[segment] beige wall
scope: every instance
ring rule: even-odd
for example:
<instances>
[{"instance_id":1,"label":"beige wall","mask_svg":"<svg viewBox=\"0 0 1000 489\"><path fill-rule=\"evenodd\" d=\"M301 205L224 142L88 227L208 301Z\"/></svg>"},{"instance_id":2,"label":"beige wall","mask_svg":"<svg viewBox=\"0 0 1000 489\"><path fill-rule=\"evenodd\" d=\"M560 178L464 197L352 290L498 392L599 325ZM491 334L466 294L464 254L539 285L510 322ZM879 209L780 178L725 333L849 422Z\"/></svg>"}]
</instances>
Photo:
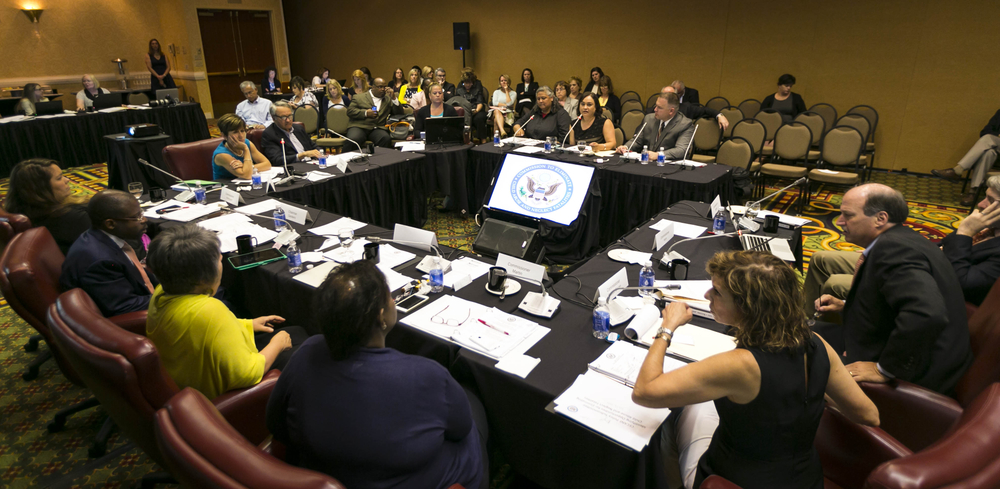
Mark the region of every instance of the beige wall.
<instances>
[{"instance_id":1,"label":"beige wall","mask_svg":"<svg viewBox=\"0 0 1000 489\"><path fill-rule=\"evenodd\" d=\"M212 106L201 48L201 38L197 15L197 8L264 10L272 12L272 32L279 71L287 72L288 60L281 0L243 0L238 3L219 0L0 0L0 51L4 59L0 63L0 86L19 86L34 80L51 85L60 91L75 94L80 88L79 78L85 73L95 73L107 89L115 86L113 76L117 69L112 59L120 57L128 60L126 67L131 74L146 72L144 61L149 39L158 38L167 53L167 45L175 45L175 54L171 56L174 80L184 88L183 93L199 101L210 118ZM33 4L45 9L38 24L31 23L20 9ZM63 97L67 109L75 104L70 94Z\"/></svg>"},{"instance_id":2,"label":"beige wall","mask_svg":"<svg viewBox=\"0 0 1000 489\"><path fill-rule=\"evenodd\" d=\"M761 99L774 91L777 77L788 71L799 79L795 89L809 105L821 102L831 103L842 113L856 104L871 104L879 113L877 166L921 172L953 165L977 138L980 129L1000 106L1000 97L994 87L1000 79L1000 63L993 62L1000 19L1000 2L985 0L932 1L928 0L765 0L678 2L643 0L622 4L585 0L568 5L517 0L502 4L506 16L479 2L452 2L447 9L415 8L400 16L386 10L386 2L371 2L352 11L354 19L379 19L379 36L369 36L373 22L336 22L337 30L330 28L334 19L344 17L343 6L337 3L285 1L293 75L310 76L325 64L337 78L346 78L352 69L366 64L376 76L388 76L397 65L407 69L414 64L444 66L454 83L461 68L461 53L452 49L452 21L470 21L473 45L466 58L491 90L500 72L518 78L523 67L532 67L539 82L550 84L575 74L585 80L592 66L599 65L613 78L617 91L635 90L645 98L677 77L699 90L703 101L720 94L735 104L748 97ZM328 32L338 42L316 42L316 32Z\"/></svg>"}]
</instances>

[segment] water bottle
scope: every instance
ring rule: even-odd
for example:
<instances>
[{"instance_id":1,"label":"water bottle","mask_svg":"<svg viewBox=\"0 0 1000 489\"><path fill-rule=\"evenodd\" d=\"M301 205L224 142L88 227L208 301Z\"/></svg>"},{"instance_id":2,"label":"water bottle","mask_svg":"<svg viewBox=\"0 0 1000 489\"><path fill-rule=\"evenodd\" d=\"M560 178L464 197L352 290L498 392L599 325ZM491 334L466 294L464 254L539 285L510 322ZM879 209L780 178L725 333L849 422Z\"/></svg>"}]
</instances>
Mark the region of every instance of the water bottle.
<instances>
[{"instance_id":1,"label":"water bottle","mask_svg":"<svg viewBox=\"0 0 1000 489\"><path fill-rule=\"evenodd\" d=\"M638 283L639 287L653 287L655 280L655 273L653 269L651 260L647 260L639 272L639 278ZM652 295L653 291L651 290L640 290L639 293L643 297Z\"/></svg>"},{"instance_id":2,"label":"water bottle","mask_svg":"<svg viewBox=\"0 0 1000 489\"><path fill-rule=\"evenodd\" d=\"M607 338L610 326L610 312L608 308L606 299L603 297L598 298L598 303L593 312L593 335L594 337L602 340Z\"/></svg>"},{"instance_id":3,"label":"water bottle","mask_svg":"<svg viewBox=\"0 0 1000 489\"><path fill-rule=\"evenodd\" d=\"M420 139L426 141L426 133L425 131L421 131L420 134Z\"/></svg>"},{"instance_id":4,"label":"water bottle","mask_svg":"<svg viewBox=\"0 0 1000 489\"><path fill-rule=\"evenodd\" d=\"M500 137L500 133L499 130L495 130L493 138L493 143L495 147L501 147Z\"/></svg>"},{"instance_id":5,"label":"water bottle","mask_svg":"<svg viewBox=\"0 0 1000 489\"><path fill-rule=\"evenodd\" d=\"M643 148L641 155L640 163L644 165L648 164L649 160L649 154L648 145L644 145Z\"/></svg>"},{"instance_id":6,"label":"water bottle","mask_svg":"<svg viewBox=\"0 0 1000 489\"><path fill-rule=\"evenodd\" d=\"M712 230L713 234L723 234L725 231L726 222L726 218L724 209L720 209L714 216L713 224L713 228Z\"/></svg>"},{"instance_id":7,"label":"water bottle","mask_svg":"<svg viewBox=\"0 0 1000 489\"><path fill-rule=\"evenodd\" d=\"M252 180L252 189L258 190L262 188L262 178L260 173L255 166L252 171L251 182Z\"/></svg>"},{"instance_id":8,"label":"water bottle","mask_svg":"<svg viewBox=\"0 0 1000 489\"><path fill-rule=\"evenodd\" d=\"M550 135L550 137L546 137L544 145L543 152L547 154L552 152L553 139Z\"/></svg>"},{"instance_id":9,"label":"water bottle","mask_svg":"<svg viewBox=\"0 0 1000 489\"><path fill-rule=\"evenodd\" d=\"M275 230L280 233L287 228L287 223L285 220L285 212L280 206L276 206L273 214Z\"/></svg>"},{"instance_id":10,"label":"water bottle","mask_svg":"<svg viewBox=\"0 0 1000 489\"><path fill-rule=\"evenodd\" d=\"M657 156L657 166L661 167L665 165L666 159L665 161L665 156L664 147L660 147Z\"/></svg>"},{"instance_id":11,"label":"water bottle","mask_svg":"<svg viewBox=\"0 0 1000 489\"><path fill-rule=\"evenodd\" d=\"M197 204L204 204L206 201L206 191L200 184L196 184L194 188L195 199Z\"/></svg>"},{"instance_id":12,"label":"water bottle","mask_svg":"<svg viewBox=\"0 0 1000 489\"><path fill-rule=\"evenodd\" d=\"M318 167L321 169L326 169L327 167L327 157L326 153L321 153L318 160Z\"/></svg>"},{"instance_id":13,"label":"water bottle","mask_svg":"<svg viewBox=\"0 0 1000 489\"><path fill-rule=\"evenodd\" d=\"M289 272L293 274L296 274L302 271L302 260L300 251L294 239L287 247L286 254L288 260Z\"/></svg>"},{"instance_id":14,"label":"water bottle","mask_svg":"<svg viewBox=\"0 0 1000 489\"><path fill-rule=\"evenodd\" d=\"M429 271L431 289L433 293L439 293L443 291L444 287L443 272L440 257L435 257L433 268Z\"/></svg>"}]
</instances>

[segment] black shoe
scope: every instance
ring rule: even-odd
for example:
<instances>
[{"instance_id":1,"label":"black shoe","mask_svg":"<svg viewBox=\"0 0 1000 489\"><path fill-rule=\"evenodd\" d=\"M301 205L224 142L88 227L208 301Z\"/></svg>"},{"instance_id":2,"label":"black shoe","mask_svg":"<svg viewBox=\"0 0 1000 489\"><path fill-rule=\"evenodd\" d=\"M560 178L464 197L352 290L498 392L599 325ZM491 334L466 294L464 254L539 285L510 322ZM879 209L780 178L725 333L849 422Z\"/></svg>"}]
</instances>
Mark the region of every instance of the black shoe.
<instances>
[{"instance_id":1,"label":"black shoe","mask_svg":"<svg viewBox=\"0 0 1000 489\"><path fill-rule=\"evenodd\" d=\"M962 177L955 172L954 170L949 168L944 170L932 170L931 172L934 176L950 181L954 182L958 182L962 180Z\"/></svg>"}]
</instances>

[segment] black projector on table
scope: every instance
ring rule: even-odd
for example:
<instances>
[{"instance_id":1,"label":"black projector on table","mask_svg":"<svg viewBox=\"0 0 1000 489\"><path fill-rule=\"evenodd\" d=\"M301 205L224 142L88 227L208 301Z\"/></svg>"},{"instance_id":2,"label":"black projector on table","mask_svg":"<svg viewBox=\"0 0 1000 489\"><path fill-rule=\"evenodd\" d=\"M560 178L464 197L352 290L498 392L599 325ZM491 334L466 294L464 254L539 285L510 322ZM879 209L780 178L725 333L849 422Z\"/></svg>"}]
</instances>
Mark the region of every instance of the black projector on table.
<instances>
[{"instance_id":1,"label":"black projector on table","mask_svg":"<svg viewBox=\"0 0 1000 489\"><path fill-rule=\"evenodd\" d=\"M137 137L135 138L155 136L160 134L160 130L158 126L154 124L135 124L126 126L126 133L131 137Z\"/></svg>"}]
</instances>

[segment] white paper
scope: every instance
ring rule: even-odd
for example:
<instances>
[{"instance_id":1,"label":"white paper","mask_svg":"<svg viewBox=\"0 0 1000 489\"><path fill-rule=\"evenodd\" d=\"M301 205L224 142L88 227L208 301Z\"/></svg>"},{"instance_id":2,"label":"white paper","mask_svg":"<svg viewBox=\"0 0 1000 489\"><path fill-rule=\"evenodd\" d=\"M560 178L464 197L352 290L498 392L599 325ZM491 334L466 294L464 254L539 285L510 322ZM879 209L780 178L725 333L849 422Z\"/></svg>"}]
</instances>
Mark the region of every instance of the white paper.
<instances>
[{"instance_id":1,"label":"white paper","mask_svg":"<svg viewBox=\"0 0 1000 489\"><path fill-rule=\"evenodd\" d=\"M491 265L469 257L464 256L451 262L451 271L444 275L444 286L454 288L455 280L461 276L468 276L471 280L475 280L489 272Z\"/></svg>"},{"instance_id":2,"label":"white paper","mask_svg":"<svg viewBox=\"0 0 1000 489\"><path fill-rule=\"evenodd\" d=\"M304 252L300 253L302 263L318 263L326 261L323 256L322 252L311 251L313 252Z\"/></svg>"},{"instance_id":3,"label":"white paper","mask_svg":"<svg viewBox=\"0 0 1000 489\"><path fill-rule=\"evenodd\" d=\"M672 161L668 163L681 166L688 166L698 168L703 167L707 165L706 163L699 162L691 160L679 160L675 161Z\"/></svg>"},{"instance_id":4,"label":"white paper","mask_svg":"<svg viewBox=\"0 0 1000 489\"><path fill-rule=\"evenodd\" d=\"M144 216L153 219L158 218L162 218L165 216L156 213L157 210L173 206L181 207L185 207L189 204L176 200L171 199L163 202L152 207L150 207L144 210Z\"/></svg>"},{"instance_id":5,"label":"white paper","mask_svg":"<svg viewBox=\"0 0 1000 489\"><path fill-rule=\"evenodd\" d=\"M523 146L514 150L514 152L529 154L539 153L545 150L543 146Z\"/></svg>"},{"instance_id":6,"label":"white paper","mask_svg":"<svg viewBox=\"0 0 1000 489\"><path fill-rule=\"evenodd\" d=\"M272 217L272 214L276 206L282 203L274 199L268 199L266 200L249 205L238 207L234 209L237 212L248 215L264 215L264 217Z\"/></svg>"},{"instance_id":7,"label":"white paper","mask_svg":"<svg viewBox=\"0 0 1000 489\"><path fill-rule=\"evenodd\" d=\"M588 364L589 368L619 381L625 382L630 387L635 385L641 367L648 354L648 350L625 341L619 341L614 343L598 358ZM663 372L665 373L687 365L686 362L669 357L664 357Z\"/></svg>"},{"instance_id":8,"label":"white paper","mask_svg":"<svg viewBox=\"0 0 1000 489\"><path fill-rule=\"evenodd\" d=\"M311 182L316 182L324 180L330 178L334 177L335 175L321 171L311 171L307 173L307 180Z\"/></svg>"},{"instance_id":9,"label":"white paper","mask_svg":"<svg viewBox=\"0 0 1000 489\"><path fill-rule=\"evenodd\" d=\"M707 227L672 221L666 219L662 219L649 227L660 232L667 224L673 224L674 228L674 235L685 238L692 238L697 237L704 233L707 229Z\"/></svg>"},{"instance_id":10,"label":"white paper","mask_svg":"<svg viewBox=\"0 0 1000 489\"><path fill-rule=\"evenodd\" d=\"M623 323L634 316L634 312L630 308L625 305L627 304L619 299L623 299L619 296L609 302L608 307L610 314L610 323L613 327Z\"/></svg>"},{"instance_id":11,"label":"white paper","mask_svg":"<svg viewBox=\"0 0 1000 489\"><path fill-rule=\"evenodd\" d=\"M610 300L619 294L616 291L612 296L613 290L629 286L626 267L623 267L597 288L600 297Z\"/></svg>"},{"instance_id":12,"label":"white paper","mask_svg":"<svg viewBox=\"0 0 1000 489\"><path fill-rule=\"evenodd\" d=\"M377 267L384 273L390 291L395 291L413 280L403 275L380 263Z\"/></svg>"},{"instance_id":13,"label":"white paper","mask_svg":"<svg viewBox=\"0 0 1000 489\"><path fill-rule=\"evenodd\" d=\"M335 237L331 237L326 239L320 247L315 250L320 252L325 251L335 246L340 244L339 238Z\"/></svg>"},{"instance_id":14,"label":"white paper","mask_svg":"<svg viewBox=\"0 0 1000 489\"><path fill-rule=\"evenodd\" d=\"M531 357L526 355L520 355L509 354L497 362L496 367L497 368L525 379L540 361L540 359Z\"/></svg>"},{"instance_id":15,"label":"white paper","mask_svg":"<svg viewBox=\"0 0 1000 489\"><path fill-rule=\"evenodd\" d=\"M402 141L396 143L395 146L400 152L425 151L425 141Z\"/></svg>"},{"instance_id":16,"label":"white paper","mask_svg":"<svg viewBox=\"0 0 1000 489\"><path fill-rule=\"evenodd\" d=\"M235 239L241 235L250 235L256 239L256 246L272 240L277 236L276 232L258 225L251 221L249 217L241 214L226 214L221 216L198 223L200 227L215 232L220 240L220 248L223 253L237 251L238 247Z\"/></svg>"},{"instance_id":17,"label":"white paper","mask_svg":"<svg viewBox=\"0 0 1000 489\"><path fill-rule=\"evenodd\" d=\"M308 211L285 203L281 203L280 206L285 213L285 217L287 220L300 225L305 225L308 218Z\"/></svg>"},{"instance_id":18,"label":"white paper","mask_svg":"<svg viewBox=\"0 0 1000 489\"><path fill-rule=\"evenodd\" d=\"M501 140L501 143L506 144L514 144L526 146L532 146L543 145L544 141L521 136L519 137L509 137Z\"/></svg>"},{"instance_id":19,"label":"white paper","mask_svg":"<svg viewBox=\"0 0 1000 489\"><path fill-rule=\"evenodd\" d=\"M765 216L770 215L778 216L780 223L790 226L801 226L810 222L808 219L796 217L770 211L760 210L755 218L758 221L763 221Z\"/></svg>"},{"instance_id":20,"label":"white paper","mask_svg":"<svg viewBox=\"0 0 1000 489\"><path fill-rule=\"evenodd\" d=\"M180 222L189 222L220 210L220 206L225 206L224 202L217 204L206 205L198 204L183 204L184 209L166 213L161 215L157 214L153 211L154 216L164 219ZM144 214L151 212L148 209ZM158 208L158 206L151 209Z\"/></svg>"},{"instance_id":21,"label":"white paper","mask_svg":"<svg viewBox=\"0 0 1000 489\"><path fill-rule=\"evenodd\" d=\"M660 311L655 305L649 304L641 308L626 328L624 333L627 338L634 340L638 340L644 337L648 337L652 338L662 321Z\"/></svg>"},{"instance_id":22,"label":"white paper","mask_svg":"<svg viewBox=\"0 0 1000 489\"><path fill-rule=\"evenodd\" d=\"M271 169L261 172L259 172L262 182L267 182L277 178L282 175L284 175L284 167L272 167ZM250 184L253 182L249 179L234 179L231 181L235 184Z\"/></svg>"},{"instance_id":23,"label":"white paper","mask_svg":"<svg viewBox=\"0 0 1000 489\"><path fill-rule=\"evenodd\" d=\"M402 245L414 247L430 251L438 245L436 234L432 231L417 228L397 223L394 227L392 240L398 242Z\"/></svg>"},{"instance_id":24,"label":"white paper","mask_svg":"<svg viewBox=\"0 0 1000 489\"><path fill-rule=\"evenodd\" d=\"M239 193L226 187L222 187L220 191L220 195L221 199L234 208L239 206L240 204L241 197Z\"/></svg>"},{"instance_id":25,"label":"white paper","mask_svg":"<svg viewBox=\"0 0 1000 489\"><path fill-rule=\"evenodd\" d=\"M331 271L341 264L334 262L324 262L324 263L313 268L300 273L294 276L294 279L311 286L317 288L321 285Z\"/></svg>"},{"instance_id":26,"label":"white paper","mask_svg":"<svg viewBox=\"0 0 1000 489\"><path fill-rule=\"evenodd\" d=\"M354 232L368 224L360 222L347 217L343 217L330 223L310 229L309 232L317 235L326 236L339 236L339 229L349 228Z\"/></svg>"},{"instance_id":27,"label":"white paper","mask_svg":"<svg viewBox=\"0 0 1000 489\"><path fill-rule=\"evenodd\" d=\"M534 283L540 283L545 275L545 270L544 266L522 260L499 252L495 266L501 267L506 269L509 276L521 278Z\"/></svg>"},{"instance_id":28,"label":"white paper","mask_svg":"<svg viewBox=\"0 0 1000 489\"><path fill-rule=\"evenodd\" d=\"M715 216L722 207L721 204L721 199L719 195L717 195L710 205L710 218L714 218Z\"/></svg>"},{"instance_id":29,"label":"white paper","mask_svg":"<svg viewBox=\"0 0 1000 489\"><path fill-rule=\"evenodd\" d=\"M659 250L668 242L673 238L674 234L674 227L673 223L668 223L655 235L654 240L654 249Z\"/></svg>"}]
</instances>

